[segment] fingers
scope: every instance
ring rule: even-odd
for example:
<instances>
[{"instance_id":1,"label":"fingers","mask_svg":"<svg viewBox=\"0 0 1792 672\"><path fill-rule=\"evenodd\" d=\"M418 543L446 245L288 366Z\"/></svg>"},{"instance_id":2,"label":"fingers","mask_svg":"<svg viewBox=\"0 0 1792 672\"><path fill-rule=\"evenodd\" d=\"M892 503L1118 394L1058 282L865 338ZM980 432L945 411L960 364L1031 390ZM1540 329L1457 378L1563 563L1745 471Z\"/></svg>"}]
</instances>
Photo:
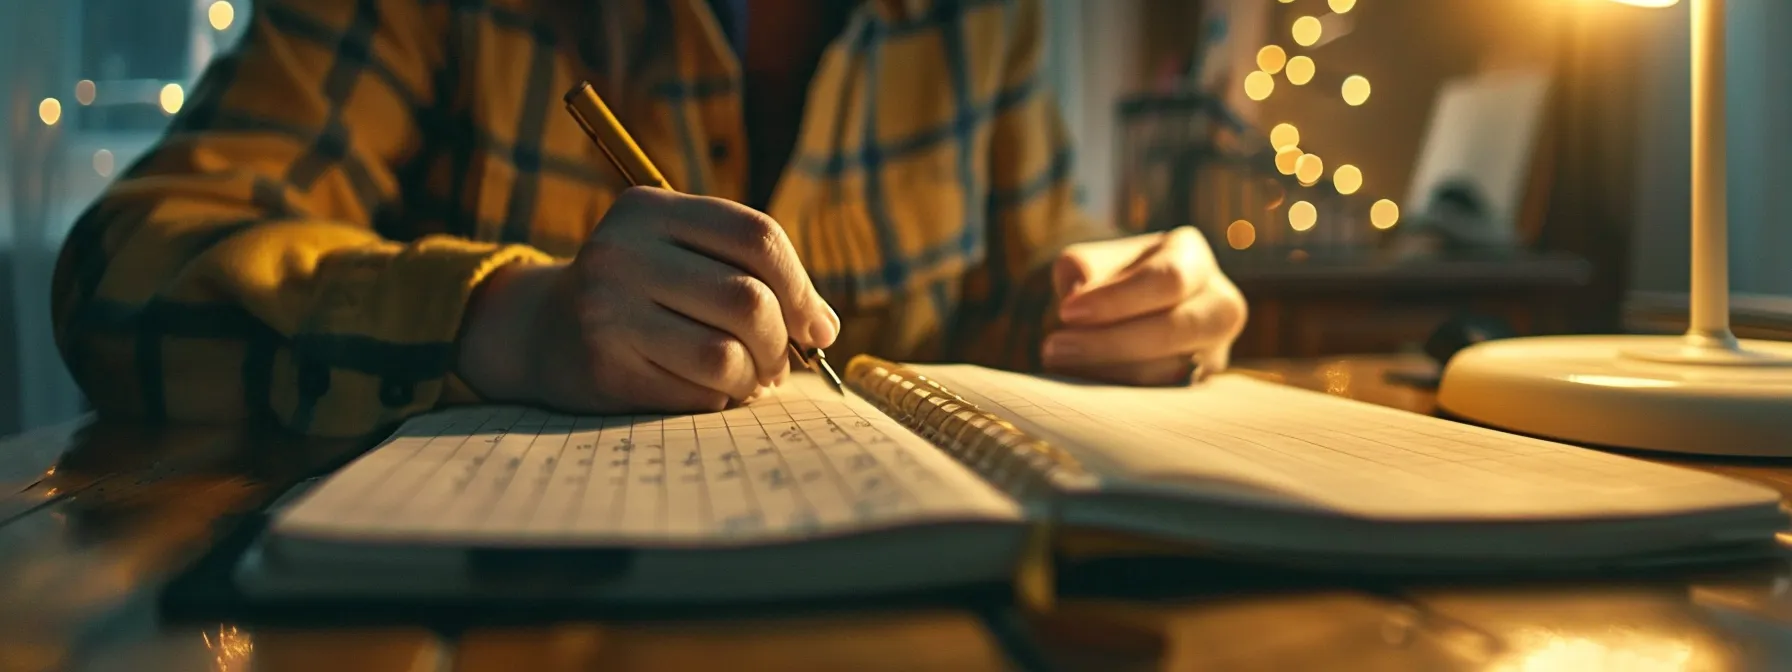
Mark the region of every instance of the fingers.
<instances>
[{"instance_id":1,"label":"fingers","mask_svg":"<svg viewBox=\"0 0 1792 672\"><path fill-rule=\"evenodd\" d=\"M1173 356L1149 361L1112 364L1097 364L1081 363L1048 368L1051 372L1089 380L1130 385L1159 386L1184 385L1190 382L1194 369L1189 356Z\"/></svg>"},{"instance_id":2,"label":"fingers","mask_svg":"<svg viewBox=\"0 0 1792 672\"><path fill-rule=\"evenodd\" d=\"M755 396L761 387L753 359L746 345L729 334L665 309L656 307L645 311L635 323L634 347L643 358L680 379L723 395L732 400L743 400Z\"/></svg>"},{"instance_id":3,"label":"fingers","mask_svg":"<svg viewBox=\"0 0 1792 672\"><path fill-rule=\"evenodd\" d=\"M1191 229L1178 229L1163 236L1158 244L1145 250L1135 261L1109 279L1065 298L1060 305L1060 316L1067 325L1088 326L1115 323L1169 309L1204 290L1211 273L1212 256Z\"/></svg>"},{"instance_id":4,"label":"fingers","mask_svg":"<svg viewBox=\"0 0 1792 672\"><path fill-rule=\"evenodd\" d=\"M763 385L774 384L788 368L787 328L776 296L766 284L734 267L686 250L671 247L657 263L644 265L647 296L660 306L732 336L746 347L755 366L757 381Z\"/></svg>"},{"instance_id":5,"label":"fingers","mask_svg":"<svg viewBox=\"0 0 1792 672\"><path fill-rule=\"evenodd\" d=\"M633 201L657 202L667 214L660 222L673 241L742 270L763 282L775 296L790 336L808 347L828 347L838 336L839 318L815 290L783 228L768 216L738 203L723 199L675 194L659 190L636 188L624 193Z\"/></svg>"},{"instance_id":6,"label":"fingers","mask_svg":"<svg viewBox=\"0 0 1792 672\"><path fill-rule=\"evenodd\" d=\"M1067 328L1054 333L1045 340L1042 352L1045 366L1060 367L1139 362L1192 354L1217 344L1229 342L1237 333L1243 323L1242 302L1230 291L1208 291L1167 310L1114 323L1090 327Z\"/></svg>"},{"instance_id":7,"label":"fingers","mask_svg":"<svg viewBox=\"0 0 1792 672\"><path fill-rule=\"evenodd\" d=\"M638 366L641 370L632 372L630 388L636 391L615 404L598 407L597 413L628 413L646 411L665 413L684 413L713 412L725 409L736 401L729 395L692 382L646 358L643 354Z\"/></svg>"},{"instance_id":8,"label":"fingers","mask_svg":"<svg viewBox=\"0 0 1792 672\"><path fill-rule=\"evenodd\" d=\"M1083 288L1108 281L1162 242L1164 235L1146 235L1075 244L1065 248L1053 267L1053 283L1058 297L1063 298L1073 295Z\"/></svg>"}]
</instances>

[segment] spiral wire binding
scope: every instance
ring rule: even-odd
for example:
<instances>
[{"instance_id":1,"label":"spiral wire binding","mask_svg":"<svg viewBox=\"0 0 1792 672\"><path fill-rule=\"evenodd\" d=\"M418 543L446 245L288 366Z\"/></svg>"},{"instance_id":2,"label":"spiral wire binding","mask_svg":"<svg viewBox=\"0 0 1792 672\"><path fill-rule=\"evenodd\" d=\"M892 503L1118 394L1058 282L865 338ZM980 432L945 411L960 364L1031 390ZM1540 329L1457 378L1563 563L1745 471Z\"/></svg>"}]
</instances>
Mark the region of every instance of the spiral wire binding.
<instances>
[{"instance_id":1,"label":"spiral wire binding","mask_svg":"<svg viewBox=\"0 0 1792 672\"><path fill-rule=\"evenodd\" d=\"M1063 449L1032 436L1011 423L979 407L937 382L911 369L867 355L853 357L847 368L848 383L881 411L955 457L995 485L1022 501L1045 492L1073 489L1093 482L1096 476Z\"/></svg>"}]
</instances>

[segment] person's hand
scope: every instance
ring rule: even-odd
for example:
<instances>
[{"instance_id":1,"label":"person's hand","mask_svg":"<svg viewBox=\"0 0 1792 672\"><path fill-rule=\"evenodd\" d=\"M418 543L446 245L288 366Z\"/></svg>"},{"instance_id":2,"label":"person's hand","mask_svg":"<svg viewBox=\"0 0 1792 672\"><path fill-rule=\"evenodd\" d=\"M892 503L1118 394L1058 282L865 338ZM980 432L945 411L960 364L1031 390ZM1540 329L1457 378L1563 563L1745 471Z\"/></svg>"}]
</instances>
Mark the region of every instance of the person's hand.
<instances>
[{"instance_id":1,"label":"person's hand","mask_svg":"<svg viewBox=\"0 0 1792 672\"><path fill-rule=\"evenodd\" d=\"M838 335L840 319L816 292L781 227L768 216L734 202L646 188L624 190L571 263L552 265L512 264L483 282L468 310L460 345L459 374L473 389L489 399L541 404L570 412L597 413L714 411L761 395L788 373L787 343L793 339L806 347L829 347Z\"/></svg>"},{"instance_id":2,"label":"person's hand","mask_svg":"<svg viewBox=\"0 0 1792 672\"><path fill-rule=\"evenodd\" d=\"M1232 344L1246 323L1246 301L1230 280L1220 271L1207 244L1196 230L1185 227L1166 232L1069 246L1062 252L1052 272L1058 297L1060 328L1047 336L1042 345L1043 365L1051 372L1123 384L1160 385L1187 383L1196 366L1205 374L1226 369Z\"/></svg>"}]
</instances>

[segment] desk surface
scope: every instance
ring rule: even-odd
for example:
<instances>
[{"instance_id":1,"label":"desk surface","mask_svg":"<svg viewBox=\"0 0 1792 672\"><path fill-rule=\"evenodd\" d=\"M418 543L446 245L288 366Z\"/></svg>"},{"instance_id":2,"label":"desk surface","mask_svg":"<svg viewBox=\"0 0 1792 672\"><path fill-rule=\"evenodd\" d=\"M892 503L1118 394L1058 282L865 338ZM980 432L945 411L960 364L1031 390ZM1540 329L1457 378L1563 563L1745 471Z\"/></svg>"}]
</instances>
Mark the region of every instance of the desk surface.
<instances>
[{"instance_id":1,"label":"desk surface","mask_svg":"<svg viewBox=\"0 0 1792 672\"><path fill-rule=\"evenodd\" d=\"M0 670L295 670L738 669L1138 669L1709 670L1792 667L1792 575L1783 562L1673 575L1411 585L1367 585L1290 577L1249 567L1180 565L1174 587L1134 585L1125 573L1102 577L1108 598L1071 600L1060 623L1029 622L1000 611L952 605L697 622L564 623L506 627L263 628L231 623L173 623L159 618L156 596L166 580L205 552L235 515L259 508L291 482L352 455L354 442L307 441L229 429L148 429L75 423L0 441ZM1431 411L1431 394L1386 382L1387 371L1424 366L1418 358L1364 357L1258 363L1248 369L1273 380L1418 412ZM1792 493L1792 465L1688 463L1760 481Z\"/></svg>"}]
</instances>

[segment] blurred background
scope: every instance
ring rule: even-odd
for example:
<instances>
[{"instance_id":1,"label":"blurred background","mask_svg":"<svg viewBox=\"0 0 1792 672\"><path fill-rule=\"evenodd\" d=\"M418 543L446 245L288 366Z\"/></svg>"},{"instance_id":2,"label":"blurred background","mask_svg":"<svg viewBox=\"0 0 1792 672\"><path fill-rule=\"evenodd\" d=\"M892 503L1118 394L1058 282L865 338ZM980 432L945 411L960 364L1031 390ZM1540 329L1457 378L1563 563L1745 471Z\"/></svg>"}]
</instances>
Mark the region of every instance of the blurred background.
<instances>
[{"instance_id":1,"label":"blurred background","mask_svg":"<svg viewBox=\"0 0 1792 672\"><path fill-rule=\"evenodd\" d=\"M1516 333L1675 331L1682 328L1688 261L1688 16L1686 7L1642 9L1599 0L1048 0L1052 16L1049 72L1079 146L1079 179L1086 210L1135 231L1190 225L1202 231L1252 304L1252 318L1234 357L1305 357L1418 349L1453 317L1492 321ZM241 37L251 11L250 0L0 0L0 83L6 117L0 152L0 435L72 418L85 409L57 354L49 319L49 283L61 238L85 204L156 139L207 61ZM1792 1L1731 0L1729 11L1730 242L1739 334L1778 337L1792 324L1792 266L1774 260L1792 245L1788 152L1792 147L1792 58Z\"/></svg>"}]
</instances>

